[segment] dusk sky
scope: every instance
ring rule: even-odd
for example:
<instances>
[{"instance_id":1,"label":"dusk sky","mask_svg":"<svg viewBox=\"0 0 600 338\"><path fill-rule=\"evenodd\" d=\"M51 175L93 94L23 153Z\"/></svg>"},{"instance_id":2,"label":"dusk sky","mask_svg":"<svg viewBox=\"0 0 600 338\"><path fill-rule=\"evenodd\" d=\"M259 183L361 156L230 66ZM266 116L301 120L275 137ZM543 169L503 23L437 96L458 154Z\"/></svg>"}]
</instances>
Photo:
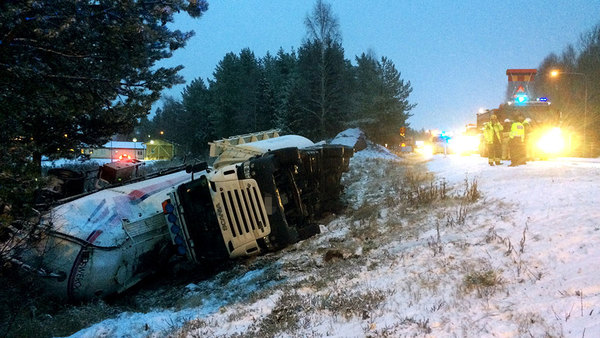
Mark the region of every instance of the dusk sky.
<instances>
[{"instance_id":1,"label":"dusk sky","mask_svg":"<svg viewBox=\"0 0 600 338\"><path fill-rule=\"evenodd\" d=\"M600 23L600 0L522 1L510 1L374 0L370 1L328 0L339 21L346 58L356 65L355 56L370 50L379 58L384 56L392 60L405 81L409 81L414 89L408 100L416 105L408 122L412 128L453 130L475 122L475 114L481 108L496 108L504 99L507 81L505 73L507 68L537 68L549 53L560 54L569 43L578 48L580 36ZM173 57L160 65L182 65L186 68L180 72L189 84L194 78L211 79L217 63L229 52L239 53L243 48L250 48L259 59L269 52L274 56L281 47L287 52L298 49L306 35L304 19L312 10L316 1L302 0L209 0L209 9L201 19L191 19L184 15L178 15L172 28L195 31L196 35L189 41L185 49L176 51ZM179 85L163 93L179 99L185 85Z\"/></svg>"}]
</instances>

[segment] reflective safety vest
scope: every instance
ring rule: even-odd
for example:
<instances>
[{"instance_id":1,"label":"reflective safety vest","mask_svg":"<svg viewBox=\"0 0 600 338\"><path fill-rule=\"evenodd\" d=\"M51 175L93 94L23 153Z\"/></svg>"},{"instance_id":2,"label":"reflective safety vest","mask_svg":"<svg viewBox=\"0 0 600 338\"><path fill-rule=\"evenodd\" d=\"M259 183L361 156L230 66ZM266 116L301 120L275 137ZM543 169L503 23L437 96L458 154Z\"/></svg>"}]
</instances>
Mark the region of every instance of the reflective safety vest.
<instances>
[{"instance_id":1,"label":"reflective safety vest","mask_svg":"<svg viewBox=\"0 0 600 338\"><path fill-rule=\"evenodd\" d=\"M501 140L502 142L501 131L503 130L503 126L499 123L486 122L484 125L484 137L486 141L486 143L491 144L493 143L494 135L495 134L500 142Z\"/></svg>"},{"instance_id":2,"label":"reflective safety vest","mask_svg":"<svg viewBox=\"0 0 600 338\"><path fill-rule=\"evenodd\" d=\"M510 137L512 139L516 137L520 137L522 142L524 139L525 133L525 129L524 125L520 122L513 122L511 126Z\"/></svg>"}]
</instances>

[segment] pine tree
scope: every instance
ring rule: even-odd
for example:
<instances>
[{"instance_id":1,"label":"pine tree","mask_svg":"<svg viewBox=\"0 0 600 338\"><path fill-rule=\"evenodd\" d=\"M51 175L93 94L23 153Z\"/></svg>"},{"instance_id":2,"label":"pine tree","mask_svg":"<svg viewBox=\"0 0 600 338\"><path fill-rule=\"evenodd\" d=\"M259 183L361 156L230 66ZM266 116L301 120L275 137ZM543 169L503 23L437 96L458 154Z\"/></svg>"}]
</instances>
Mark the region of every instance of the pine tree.
<instances>
[{"instance_id":1,"label":"pine tree","mask_svg":"<svg viewBox=\"0 0 600 338\"><path fill-rule=\"evenodd\" d=\"M362 127L374 123L376 108L374 104L375 99L378 94L380 85L380 73L378 63L375 57L371 54L362 53L360 57L356 57L357 65L355 71L356 80L355 91L353 96L355 99L352 117L353 122Z\"/></svg>"},{"instance_id":2,"label":"pine tree","mask_svg":"<svg viewBox=\"0 0 600 338\"><path fill-rule=\"evenodd\" d=\"M400 127L408 125L406 121L411 116L409 112L415 106L407 101L412 90L410 82L405 83L393 62L386 57L382 57L380 61L376 61L373 55L367 55L363 53L357 60L355 94L357 102L354 122L364 130L373 141L382 144L398 144Z\"/></svg>"},{"instance_id":3,"label":"pine tree","mask_svg":"<svg viewBox=\"0 0 600 338\"><path fill-rule=\"evenodd\" d=\"M210 119L214 129L214 135L218 137L224 137L251 132L258 120L256 113L258 89L261 76L260 67L254 53L247 49L243 49L238 56L233 53L228 53L218 65L214 73L214 80L209 82L209 90L214 104Z\"/></svg>"},{"instance_id":4,"label":"pine tree","mask_svg":"<svg viewBox=\"0 0 600 338\"><path fill-rule=\"evenodd\" d=\"M386 57L382 57L379 65L381 77L381 88L379 96L376 99L375 103L378 108L376 113L378 130L375 139L381 143L398 143L400 127L409 125L406 122L410 116L409 111L416 105L408 103L408 98L412 90L410 80L406 83L401 78L400 73L395 67L394 63Z\"/></svg>"},{"instance_id":5,"label":"pine tree","mask_svg":"<svg viewBox=\"0 0 600 338\"><path fill-rule=\"evenodd\" d=\"M250 128L254 131L268 130L275 127L275 122L276 110L274 94L270 84L265 75L260 78L258 88L256 102L256 124Z\"/></svg>"},{"instance_id":6,"label":"pine tree","mask_svg":"<svg viewBox=\"0 0 600 338\"><path fill-rule=\"evenodd\" d=\"M212 133L214 129L210 121L211 103L210 93L203 80L198 77L189 84L184 90L182 94L182 101L185 111L185 121L189 126L190 130L185 143L187 145L186 152L195 155L203 155L207 154L208 147L208 143L216 138Z\"/></svg>"},{"instance_id":7,"label":"pine tree","mask_svg":"<svg viewBox=\"0 0 600 338\"><path fill-rule=\"evenodd\" d=\"M298 95L298 60L294 51L286 53L281 47L277 54L276 58L266 59L263 62L265 70L274 93L275 108L274 117L274 126L279 129L284 133L299 133L300 129L300 111Z\"/></svg>"},{"instance_id":8,"label":"pine tree","mask_svg":"<svg viewBox=\"0 0 600 338\"><path fill-rule=\"evenodd\" d=\"M165 25L173 20L174 13L184 10L194 17L199 17L207 8L206 1L119 1L25 0L2 2L0 9L0 111L0 123L5 126L0 133L0 142L3 146L20 148L32 155L35 163L39 165L42 153L49 156L67 155L83 145L101 145L113 134L130 132L137 120L148 113L153 102L157 100L162 89L183 81L177 74L181 67L155 68L156 61L170 57L173 51L183 47L193 32L170 31Z\"/></svg>"},{"instance_id":9,"label":"pine tree","mask_svg":"<svg viewBox=\"0 0 600 338\"><path fill-rule=\"evenodd\" d=\"M302 99L305 116L304 122L306 126L317 125L307 130L309 136L320 139L334 136L341 129L341 123L345 118L347 98L345 97L348 93L345 81L346 62L344 58L344 51L341 44L341 34L339 30L339 21L334 15L330 5L318 0L315 5L312 14L306 17L305 24L307 31L307 40L301 47L299 51L299 65L300 85L305 88L305 95Z\"/></svg>"},{"instance_id":10,"label":"pine tree","mask_svg":"<svg viewBox=\"0 0 600 338\"><path fill-rule=\"evenodd\" d=\"M237 77L237 89L240 94L240 99L237 104L235 117L239 120L240 124L239 129L236 130L235 134L242 134L257 131L256 128L259 128L261 118L258 112L258 98L261 93L260 83L262 76L260 67L258 61L251 49L245 48L240 52L239 59L239 73Z\"/></svg>"},{"instance_id":11,"label":"pine tree","mask_svg":"<svg viewBox=\"0 0 600 338\"><path fill-rule=\"evenodd\" d=\"M345 115L348 99L346 77L346 63L343 57L343 49L337 43L323 50L321 42L317 41L303 43L299 50L298 63L299 85L301 89L299 94L303 112L304 133L308 136L315 139L322 139L334 136L341 129L341 122L346 119Z\"/></svg>"},{"instance_id":12,"label":"pine tree","mask_svg":"<svg viewBox=\"0 0 600 338\"><path fill-rule=\"evenodd\" d=\"M303 111L301 107L299 91L300 91L299 83L297 74L294 74L285 80L287 81L282 86L279 93L279 98L276 109L275 126L285 133L298 134L303 134L304 126L302 122Z\"/></svg>"},{"instance_id":13,"label":"pine tree","mask_svg":"<svg viewBox=\"0 0 600 338\"><path fill-rule=\"evenodd\" d=\"M238 68L239 60L236 54L230 52L219 62L213 75L214 79L209 81L209 87L210 95L213 99L213 109L209 114L210 123L213 127L212 134L219 138L231 136L236 134L236 130L240 129L240 121L235 119L236 115L237 105L241 100L241 96L239 92L238 81L239 72Z\"/></svg>"}]
</instances>

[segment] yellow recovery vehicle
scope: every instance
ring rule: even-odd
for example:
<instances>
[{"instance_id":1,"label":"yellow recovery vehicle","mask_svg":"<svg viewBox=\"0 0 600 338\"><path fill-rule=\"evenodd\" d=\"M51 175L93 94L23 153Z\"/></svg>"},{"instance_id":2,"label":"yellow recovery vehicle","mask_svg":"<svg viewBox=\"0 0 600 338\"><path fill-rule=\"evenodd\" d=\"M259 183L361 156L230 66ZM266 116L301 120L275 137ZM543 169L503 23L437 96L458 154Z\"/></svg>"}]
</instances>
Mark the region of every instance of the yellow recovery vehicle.
<instances>
[{"instance_id":1,"label":"yellow recovery vehicle","mask_svg":"<svg viewBox=\"0 0 600 338\"><path fill-rule=\"evenodd\" d=\"M495 109L490 109L477 114L477 129L482 130L484 123L489 121L492 114L496 115L499 121L504 123L503 140L503 159L509 159L508 142L511 123L519 118L528 119L527 150L527 158L532 159L545 159L556 156L569 154L574 148L577 140L572 133L562 126L562 113L554 108L548 98L535 96L532 85L537 71L536 69L507 69L506 74L508 78L508 90L509 96L505 102ZM486 156L487 151L481 148L481 155Z\"/></svg>"}]
</instances>

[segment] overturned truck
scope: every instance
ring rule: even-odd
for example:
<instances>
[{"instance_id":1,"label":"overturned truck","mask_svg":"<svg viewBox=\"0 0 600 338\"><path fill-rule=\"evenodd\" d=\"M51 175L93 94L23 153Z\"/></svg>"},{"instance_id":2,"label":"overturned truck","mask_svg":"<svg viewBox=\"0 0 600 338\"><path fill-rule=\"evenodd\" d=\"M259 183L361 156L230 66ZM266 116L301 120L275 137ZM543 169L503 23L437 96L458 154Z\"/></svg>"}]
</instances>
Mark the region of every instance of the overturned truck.
<instances>
[{"instance_id":1,"label":"overturned truck","mask_svg":"<svg viewBox=\"0 0 600 338\"><path fill-rule=\"evenodd\" d=\"M326 212L335 210L340 207L341 176L347 169L354 150L348 146L322 144L316 145L306 138L295 135L279 136L276 130L227 138L211 143L211 155L218 157L211 167L202 162L186 169L139 182L111 187L66 202L52 208L41 220L41 235L36 244L12 251L11 260L42 277L47 289L57 296L74 300L105 296L126 290L148 275L163 267L175 255L182 256L198 264L254 255L283 248L320 232L317 221Z\"/></svg>"}]
</instances>

